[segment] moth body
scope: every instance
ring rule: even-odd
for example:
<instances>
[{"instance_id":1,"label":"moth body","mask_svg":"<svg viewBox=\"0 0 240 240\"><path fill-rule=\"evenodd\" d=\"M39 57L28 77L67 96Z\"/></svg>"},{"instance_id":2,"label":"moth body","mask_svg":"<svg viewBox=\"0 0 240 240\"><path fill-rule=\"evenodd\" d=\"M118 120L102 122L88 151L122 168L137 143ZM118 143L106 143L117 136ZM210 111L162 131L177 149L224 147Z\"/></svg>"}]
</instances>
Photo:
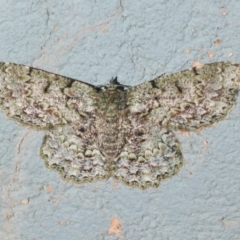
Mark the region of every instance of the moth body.
<instances>
[{"instance_id":1,"label":"moth body","mask_svg":"<svg viewBox=\"0 0 240 240\"><path fill-rule=\"evenodd\" d=\"M97 116L102 120L96 122L97 124L96 126L99 131L98 138L99 148L102 149L102 153L109 161L113 160L117 156L118 156L125 143L123 134L124 130L122 124L124 120L124 115L126 108L126 91L123 89L118 89L116 84L116 87L112 86L109 88L104 89L99 93L99 97L96 102L97 108Z\"/></svg>"}]
</instances>

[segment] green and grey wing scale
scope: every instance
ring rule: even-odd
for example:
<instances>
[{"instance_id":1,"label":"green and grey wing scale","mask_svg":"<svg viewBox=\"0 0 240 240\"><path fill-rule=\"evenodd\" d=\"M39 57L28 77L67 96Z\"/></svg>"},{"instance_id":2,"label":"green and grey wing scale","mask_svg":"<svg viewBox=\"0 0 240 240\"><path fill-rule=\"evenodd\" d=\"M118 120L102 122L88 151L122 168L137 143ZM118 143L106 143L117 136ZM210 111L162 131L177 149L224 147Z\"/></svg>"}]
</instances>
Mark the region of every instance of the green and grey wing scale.
<instances>
[{"instance_id":1,"label":"green and grey wing scale","mask_svg":"<svg viewBox=\"0 0 240 240\"><path fill-rule=\"evenodd\" d=\"M104 88L97 88L78 81L26 66L9 63L0 63L0 107L8 117L13 118L21 123L29 125L41 130L45 130L46 135L41 150L41 155L44 159L47 167L57 169L64 179L70 179L78 183L100 179L106 179L111 176L131 186L136 186L143 189L152 186L158 186L162 179L175 175L183 163L183 159L179 143L172 130L195 131L208 126L224 118L235 104L239 88L240 68L238 64L218 63L207 64L200 68L195 68L170 75L159 77L152 81L144 83L126 90L120 84L108 85ZM101 145L107 150L111 146L117 146L115 156L111 149L107 155ZM113 138L112 132L121 137L121 141ZM100 96L109 96L106 101L99 101ZM114 129L98 129L107 126L111 127L111 123ZM102 108L98 105L102 102L106 105ZM105 139L109 142L100 144ZM119 101L117 96L122 96Z\"/></svg>"},{"instance_id":2,"label":"green and grey wing scale","mask_svg":"<svg viewBox=\"0 0 240 240\"><path fill-rule=\"evenodd\" d=\"M113 168L113 177L120 180L131 186L136 186L142 189L149 187L155 187L159 186L161 180L165 178L170 177L176 174L183 163L183 160L179 143L174 133L164 128L157 126L152 126L151 123L146 123L144 130L144 134L141 136L135 135L131 132L133 135L129 137L128 141L119 157L114 161Z\"/></svg>"},{"instance_id":3,"label":"green and grey wing scale","mask_svg":"<svg viewBox=\"0 0 240 240\"><path fill-rule=\"evenodd\" d=\"M66 180L72 180L76 183L88 182L95 181L101 179L106 179L110 177L109 172L108 165L104 156L100 152L98 147L95 143L95 139L92 139L82 135L82 133L77 130L83 127L76 123L77 124L61 126L50 130L46 133L45 139L42 146L40 154L44 159L47 167L58 170L61 174L62 178ZM85 124L85 134L92 134Z\"/></svg>"},{"instance_id":4,"label":"green and grey wing scale","mask_svg":"<svg viewBox=\"0 0 240 240\"><path fill-rule=\"evenodd\" d=\"M240 77L240 69L238 65L220 62L218 63L207 64L200 68L195 68L161 78L157 78L155 81L156 86L160 91L157 95L156 99L159 104L159 107L152 111L150 116L154 122L159 122L164 126L166 126L171 129L180 129L188 131L193 131L210 125L224 118L234 106L236 102L238 90L238 86ZM169 110L167 115L163 116L162 110Z\"/></svg>"},{"instance_id":5,"label":"green and grey wing scale","mask_svg":"<svg viewBox=\"0 0 240 240\"><path fill-rule=\"evenodd\" d=\"M0 63L0 104L6 115L19 121L24 124L32 125L42 129L57 124L62 124L67 123L62 115L67 109L66 106L66 96L61 92L70 82L68 79L59 77L53 74L50 74L43 71L24 66L9 63Z\"/></svg>"},{"instance_id":6,"label":"green and grey wing scale","mask_svg":"<svg viewBox=\"0 0 240 240\"><path fill-rule=\"evenodd\" d=\"M170 75L159 77L150 82L145 83L132 88L129 91L130 98L129 105L131 112L140 116L144 114L148 114L147 118L152 122L171 129L180 129L188 131L198 130L200 128L208 126L225 117L235 104L239 88L240 74L240 69L239 65L228 63L220 62L218 63L207 64L200 68L194 68Z\"/></svg>"}]
</instances>

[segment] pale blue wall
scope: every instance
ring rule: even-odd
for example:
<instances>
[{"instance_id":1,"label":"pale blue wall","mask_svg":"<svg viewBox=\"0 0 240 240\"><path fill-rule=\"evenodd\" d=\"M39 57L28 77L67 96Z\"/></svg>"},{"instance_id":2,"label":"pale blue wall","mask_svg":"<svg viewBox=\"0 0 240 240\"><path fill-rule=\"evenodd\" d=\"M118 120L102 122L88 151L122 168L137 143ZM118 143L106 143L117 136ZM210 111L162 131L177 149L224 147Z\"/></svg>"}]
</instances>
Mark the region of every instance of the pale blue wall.
<instances>
[{"instance_id":1,"label":"pale blue wall","mask_svg":"<svg viewBox=\"0 0 240 240\"><path fill-rule=\"evenodd\" d=\"M110 179L106 182L99 182L77 186L62 181L58 173L46 169L43 161L38 154L44 134L25 127L18 126L14 121L7 120L1 112L0 117L0 239L42 240L117 239L121 236L108 234L111 218L117 218L122 226L120 235L129 240L149 239L154 240L209 239L240 240L240 96L238 104L228 118L198 134L192 133L188 137L178 133L178 137L181 142L185 163L178 175L163 182L159 188L145 191L129 188ZM190 67L195 60L203 63L221 61L240 62L240 2L236 0L227 1L159 0L122 0L122 8L119 1L84 1L70 0L66 1L0 0L1 11L0 16L0 61L7 61L29 65L97 85L105 83L113 76L118 76L121 83L135 85L165 73L173 73ZM217 39L221 39L220 45L212 43ZM214 53L212 59L207 55L210 51ZM184 53L186 49L191 50L189 54ZM24 204L26 198L29 202Z\"/></svg>"}]
</instances>

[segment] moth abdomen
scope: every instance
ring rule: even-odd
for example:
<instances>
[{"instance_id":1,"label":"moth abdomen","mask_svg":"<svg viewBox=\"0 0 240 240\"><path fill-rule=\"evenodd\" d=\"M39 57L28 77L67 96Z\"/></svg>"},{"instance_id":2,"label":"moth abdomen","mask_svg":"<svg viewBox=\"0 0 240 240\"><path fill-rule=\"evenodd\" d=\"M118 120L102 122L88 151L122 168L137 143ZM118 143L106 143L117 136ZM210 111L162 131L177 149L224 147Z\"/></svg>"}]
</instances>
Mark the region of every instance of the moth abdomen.
<instances>
[{"instance_id":1,"label":"moth abdomen","mask_svg":"<svg viewBox=\"0 0 240 240\"><path fill-rule=\"evenodd\" d=\"M99 136L99 145L104 155L110 158L113 158L117 156L124 145L124 139L122 134L120 133L122 132L121 119L117 117L113 118L108 118L103 121L100 127L101 128Z\"/></svg>"}]
</instances>

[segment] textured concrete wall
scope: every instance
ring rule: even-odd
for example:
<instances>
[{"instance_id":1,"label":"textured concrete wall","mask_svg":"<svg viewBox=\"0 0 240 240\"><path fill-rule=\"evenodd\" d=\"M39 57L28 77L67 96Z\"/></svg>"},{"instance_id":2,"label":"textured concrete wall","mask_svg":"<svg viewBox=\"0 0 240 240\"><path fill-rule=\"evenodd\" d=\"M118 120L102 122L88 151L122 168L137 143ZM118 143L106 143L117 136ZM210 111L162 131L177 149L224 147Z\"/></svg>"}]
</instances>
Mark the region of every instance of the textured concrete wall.
<instances>
[{"instance_id":1,"label":"textured concrete wall","mask_svg":"<svg viewBox=\"0 0 240 240\"><path fill-rule=\"evenodd\" d=\"M237 105L227 118L215 125L200 132L187 135L177 133L184 154L185 162L179 174L162 182L160 188L143 191L130 188L112 179L77 186L70 182L63 182L58 173L46 169L43 161L38 155L44 133L17 125L14 121L6 119L4 114L0 113L0 239L43 240L57 239L61 240L96 239L169 239L173 240L186 239L227 239L236 240L240 239L240 133L240 97ZM224 1L218 0L184 1L174 0L88 1L67 0L69 1L0 0L0 61L20 63L39 68L94 84L104 84L113 76L118 76L121 83L135 85L152 79L164 73L173 73L190 67L197 62L203 63L221 61L240 62L240 4L238 0Z\"/></svg>"}]
</instances>

